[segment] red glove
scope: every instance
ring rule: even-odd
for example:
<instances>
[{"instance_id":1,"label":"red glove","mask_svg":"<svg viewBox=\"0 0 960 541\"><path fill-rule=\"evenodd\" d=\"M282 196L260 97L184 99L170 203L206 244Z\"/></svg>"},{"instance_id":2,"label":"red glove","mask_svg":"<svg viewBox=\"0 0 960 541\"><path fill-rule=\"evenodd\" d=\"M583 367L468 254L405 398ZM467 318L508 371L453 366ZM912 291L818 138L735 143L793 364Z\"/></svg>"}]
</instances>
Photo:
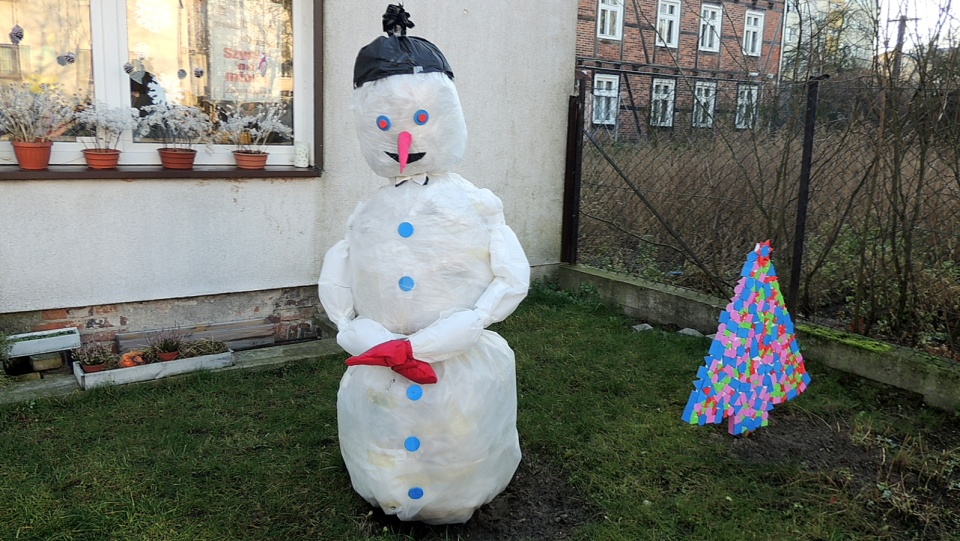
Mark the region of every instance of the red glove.
<instances>
[{"instance_id":1,"label":"red glove","mask_svg":"<svg viewBox=\"0 0 960 541\"><path fill-rule=\"evenodd\" d=\"M413 358L412 347L408 340L392 340L373 347L360 355L351 357L345 361L348 366L364 365L389 367L399 374L419 384L432 384L438 381L436 374L430 364Z\"/></svg>"}]
</instances>

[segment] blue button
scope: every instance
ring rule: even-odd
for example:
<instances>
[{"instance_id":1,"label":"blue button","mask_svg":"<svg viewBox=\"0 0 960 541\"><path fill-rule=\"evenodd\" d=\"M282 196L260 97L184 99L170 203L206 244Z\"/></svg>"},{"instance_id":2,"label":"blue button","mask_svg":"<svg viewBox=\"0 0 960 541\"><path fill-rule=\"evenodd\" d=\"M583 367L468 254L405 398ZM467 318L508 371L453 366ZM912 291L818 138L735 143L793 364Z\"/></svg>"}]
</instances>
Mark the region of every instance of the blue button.
<instances>
[{"instance_id":1,"label":"blue button","mask_svg":"<svg viewBox=\"0 0 960 541\"><path fill-rule=\"evenodd\" d=\"M404 276L399 279L398 285L402 291L411 291L415 286L415 281L410 276Z\"/></svg>"},{"instance_id":2,"label":"blue button","mask_svg":"<svg viewBox=\"0 0 960 541\"><path fill-rule=\"evenodd\" d=\"M408 494L410 498L415 500L423 497L424 493L423 489L419 487L414 487L408 490Z\"/></svg>"},{"instance_id":3,"label":"blue button","mask_svg":"<svg viewBox=\"0 0 960 541\"><path fill-rule=\"evenodd\" d=\"M397 229L398 233L401 237L406 238L410 237L414 232L414 227L411 223L407 222L403 222L399 224Z\"/></svg>"},{"instance_id":4,"label":"blue button","mask_svg":"<svg viewBox=\"0 0 960 541\"><path fill-rule=\"evenodd\" d=\"M421 445L421 441L417 437L411 436L406 439L404 443L405 449L410 452L415 452L419 449Z\"/></svg>"},{"instance_id":5,"label":"blue button","mask_svg":"<svg viewBox=\"0 0 960 541\"><path fill-rule=\"evenodd\" d=\"M416 401L420 399L423 394L423 390L421 386L415 384L408 387L406 393L408 398L412 401Z\"/></svg>"}]
</instances>

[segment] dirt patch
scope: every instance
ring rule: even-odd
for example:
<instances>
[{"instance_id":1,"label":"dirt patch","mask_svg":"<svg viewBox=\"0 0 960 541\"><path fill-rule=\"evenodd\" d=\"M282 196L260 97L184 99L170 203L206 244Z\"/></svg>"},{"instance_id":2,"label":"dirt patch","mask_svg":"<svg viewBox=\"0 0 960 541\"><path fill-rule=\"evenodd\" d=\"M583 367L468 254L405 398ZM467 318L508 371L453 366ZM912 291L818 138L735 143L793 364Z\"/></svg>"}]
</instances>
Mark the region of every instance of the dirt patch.
<instances>
[{"instance_id":1,"label":"dirt patch","mask_svg":"<svg viewBox=\"0 0 960 541\"><path fill-rule=\"evenodd\" d=\"M575 489L566 482L566 477L560 468L539 457L535 452L524 450L522 460L511 482L504 491L488 504L478 509L470 521L461 525L431 526L417 522L404 522L377 509L368 517L370 534L386 530L418 540L509 541L530 539L555 540L567 539L575 528L594 519L598 514Z\"/></svg>"},{"instance_id":2,"label":"dirt patch","mask_svg":"<svg viewBox=\"0 0 960 541\"><path fill-rule=\"evenodd\" d=\"M731 438L718 433L716 437L724 437L731 455L747 463L762 464L796 463L806 471L820 474L822 482L846 493L886 531L885 536L894 539L948 539L960 529L960 446L956 445L960 431L949 430L941 434L937 444L907 437L899 440L855 426L844 419L826 420L797 415L786 415L771 419L770 425L745 437Z\"/></svg>"}]
</instances>

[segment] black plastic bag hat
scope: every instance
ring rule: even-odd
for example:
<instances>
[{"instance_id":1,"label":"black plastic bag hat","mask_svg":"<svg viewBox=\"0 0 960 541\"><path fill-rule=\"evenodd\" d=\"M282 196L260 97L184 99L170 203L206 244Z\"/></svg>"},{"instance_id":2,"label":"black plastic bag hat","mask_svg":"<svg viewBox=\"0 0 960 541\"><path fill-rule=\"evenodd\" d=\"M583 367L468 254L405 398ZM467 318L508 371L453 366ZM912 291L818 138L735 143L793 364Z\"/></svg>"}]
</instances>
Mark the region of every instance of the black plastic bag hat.
<instances>
[{"instance_id":1,"label":"black plastic bag hat","mask_svg":"<svg viewBox=\"0 0 960 541\"><path fill-rule=\"evenodd\" d=\"M404 74L442 72L453 80L455 74L442 53L434 44L422 38L405 36L406 29L415 26L409 20L409 14L400 6L390 4L383 18L383 27L388 36L381 36L361 49L356 59L354 71L354 88L359 87L366 83L394 75ZM399 29L400 35L395 35Z\"/></svg>"}]
</instances>

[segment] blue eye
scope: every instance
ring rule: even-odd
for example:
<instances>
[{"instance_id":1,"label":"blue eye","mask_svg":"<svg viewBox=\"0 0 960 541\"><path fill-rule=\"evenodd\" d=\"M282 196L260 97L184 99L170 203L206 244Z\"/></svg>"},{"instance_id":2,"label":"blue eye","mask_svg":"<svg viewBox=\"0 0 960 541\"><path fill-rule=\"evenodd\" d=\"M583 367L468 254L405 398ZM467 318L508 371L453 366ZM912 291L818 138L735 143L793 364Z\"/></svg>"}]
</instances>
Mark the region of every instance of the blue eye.
<instances>
[{"instance_id":1,"label":"blue eye","mask_svg":"<svg viewBox=\"0 0 960 541\"><path fill-rule=\"evenodd\" d=\"M422 109L417 111L414 115L414 119L415 123L419 125L423 125L427 123L429 119L429 113L425 110Z\"/></svg>"},{"instance_id":2,"label":"blue eye","mask_svg":"<svg viewBox=\"0 0 960 541\"><path fill-rule=\"evenodd\" d=\"M388 117L381 115L376 120L377 127L382 131L386 131L390 129L391 123Z\"/></svg>"}]
</instances>

